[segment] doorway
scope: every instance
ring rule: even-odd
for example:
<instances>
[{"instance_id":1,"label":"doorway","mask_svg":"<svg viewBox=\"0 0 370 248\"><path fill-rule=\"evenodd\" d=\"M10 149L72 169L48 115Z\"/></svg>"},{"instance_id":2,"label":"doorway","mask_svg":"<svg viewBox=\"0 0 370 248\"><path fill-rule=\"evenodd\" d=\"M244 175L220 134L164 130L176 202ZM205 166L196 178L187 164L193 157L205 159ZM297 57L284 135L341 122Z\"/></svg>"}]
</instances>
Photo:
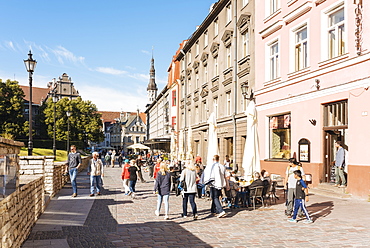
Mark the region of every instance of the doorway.
<instances>
[{"instance_id":1,"label":"doorway","mask_svg":"<svg viewBox=\"0 0 370 248\"><path fill-rule=\"evenodd\" d=\"M338 141L342 141L343 144L345 144L346 129L335 129L331 130L325 130L324 133L324 169L323 174L324 182L330 183L334 183L335 181L334 162L337 149L335 146L335 142Z\"/></svg>"}]
</instances>

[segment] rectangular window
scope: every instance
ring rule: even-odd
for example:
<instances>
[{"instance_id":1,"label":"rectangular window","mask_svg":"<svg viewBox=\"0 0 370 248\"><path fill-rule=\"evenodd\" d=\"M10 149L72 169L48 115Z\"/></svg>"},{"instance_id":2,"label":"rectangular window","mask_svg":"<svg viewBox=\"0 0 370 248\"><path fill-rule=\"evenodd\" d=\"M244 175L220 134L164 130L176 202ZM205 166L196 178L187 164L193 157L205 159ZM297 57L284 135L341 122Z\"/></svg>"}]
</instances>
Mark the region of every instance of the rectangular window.
<instances>
[{"instance_id":1,"label":"rectangular window","mask_svg":"<svg viewBox=\"0 0 370 248\"><path fill-rule=\"evenodd\" d=\"M172 91L172 106L176 106L177 102L177 96L176 98L177 94L176 96L176 90Z\"/></svg>"},{"instance_id":2,"label":"rectangular window","mask_svg":"<svg viewBox=\"0 0 370 248\"><path fill-rule=\"evenodd\" d=\"M216 118L218 118L218 98L217 97L213 99L213 103L214 111Z\"/></svg>"},{"instance_id":3,"label":"rectangular window","mask_svg":"<svg viewBox=\"0 0 370 248\"><path fill-rule=\"evenodd\" d=\"M208 102L204 101L201 103L203 104L202 113L202 120L203 122L207 121L208 118L207 114L208 110L207 107L207 103Z\"/></svg>"},{"instance_id":4,"label":"rectangular window","mask_svg":"<svg viewBox=\"0 0 370 248\"><path fill-rule=\"evenodd\" d=\"M226 65L228 69L229 68L231 67L231 44L230 46L226 48L226 55L227 61Z\"/></svg>"},{"instance_id":5,"label":"rectangular window","mask_svg":"<svg viewBox=\"0 0 370 248\"><path fill-rule=\"evenodd\" d=\"M172 117L172 121L171 125L173 129L177 129L175 128L176 124L176 116L174 116Z\"/></svg>"},{"instance_id":6,"label":"rectangular window","mask_svg":"<svg viewBox=\"0 0 370 248\"><path fill-rule=\"evenodd\" d=\"M307 57L307 27L304 27L295 33L295 70L298 71L308 66Z\"/></svg>"},{"instance_id":7,"label":"rectangular window","mask_svg":"<svg viewBox=\"0 0 370 248\"><path fill-rule=\"evenodd\" d=\"M218 76L218 56L217 56L215 57L214 58L214 77Z\"/></svg>"},{"instance_id":8,"label":"rectangular window","mask_svg":"<svg viewBox=\"0 0 370 248\"><path fill-rule=\"evenodd\" d=\"M195 86L197 90L199 87L199 75L197 72L195 75Z\"/></svg>"},{"instance_id":9,"label":"rectangular window","mask_svg":"<svg viewBox=\"0 0 370 248\"><path fill-rule=\"evenodd\" d=\"M229 24L227 23L231 22L232 18L232 13L231 4L229 4L228 6L227 4L226 11L226 24Z\"/></svg>"},{"instance_id":10,"label":"rectangular window","mask_svg":"<svg viewBox=\"0 0 370 248\"><path fill-rule=\"evenodd\" d=\"M243 50L243 57L245 57L249 55L250 54L249 47L249 33L248 31L242 35L243 43L242 42Z\"/></svg>"},{"instance_id":11,"label":"rectangular window","mask_svg":"<svg viewBox=\"0 0 370 248\"><path fill-rule=\"evenodd\" d=\"M218 34L218 28L219 30L218 23L218 19L215 19L214 24L214 36L217 36Z\"/></svg>"},{"instance_id":12,"label":"rectangular window","mask_svg":"<svg viewBox=\"0 0 370 248\"><path fill-rule=\"evenodd\" d=\"M140 137L138 136L136 136L136 143L139 143L140 141Z\"/></svg>"},{"instance_id":13,"label":"rectangular window","mask_svg":"<svg viewBox=\"0 0 370 248\"><path fill-rule=\"evenodd\" d=\"M270 9L270 15L274 13L278 10L278 0L269 0L270 2L270 7L269 5Z\"/></svg>"},{"instance_id":14,"label":"rectangular window","mask_svg":"<svg viewBox=\"0 0 370 248\"><path fill-rule=\"evenodd\" d=\"M200 55L199 54L199 43L197 40L196 45L196 56Z\"/></svg>"},{"instance_id":15,"label":"rectangular window","mask_svg":"<svg viewBox=\"0 0 370 248\"><path fill-rule=\"evenodd\" d=\"M226 95L226 112L227 116L230 116L231 114L231 92L227 92Z\"/></svg>"},{"instance_id":16,"label":"rectangular window","mask_svg":"<svg viewBox=\"0 0 370 248\"><path fill-rule=\"evenodd\" d=\"M195 108L195 124L198 124L200 121L199 111L199 107L197 105Z\"/></svg>"},{"instance_id":17,"label":"rectangular window","mask_svg":"<svg viewBox=\"0 0 370 248\"><path fill-rule=\"evenodd\" d=\"M192 60L191 51L189 51L188 54L188 64L191 64Z\"/></svg>"},{"instance_id":18,"label":"rectangular window","mask_svg":"<svg viewBox=\"0 0 370 248\"><path fill-rule=\"evenodd\" d=\"M208 81L208 71L207 66L208 65L204 66L204 83L207 83Z\"/></svg>"},{"instance_id":19,"label":"rectangular window","mask_svg":"<svg viewBox=\"0 0 370 248\"><path fill-rule=\"evenodd\" d=\"M328 53L329 59L338 56L343 55L345 52L345 23L344 8L342 8L334 11L328 15Z\"/></svg>"},{"instance_id":20,"label":"rectangular window","mask_svg":"<svg viewBox=\"0 0 370 248\"><path fill-rule=\"evenodd\" d=\"M243 7L247 5L249 2L249 0L242 0L242 5Z\"/></svg>"},{"instance_id":21,"label":"rectangular window","mask_svg":"<svg viewBox=\"0 0 370 248\"><path fill-rule=\"evenodd\" d=\"M208 31L205 31L204 36L204 47L207 47L208 45Z\"/></svg>"},{"instance_id":22,"label":"rectangular window","mask_svg":"<svg viewBox=\"0 0 370 248\"><path fill-rule=\"evenodd\" d=\"M270 159L289 159L291 156L291 114L284 114L286 115L281 115L270 117L269 121L270 125L269 129L270 131Z\"/></svg>"},{"instance_id":23,"label":"rectangular window","mask_svg":"<svg viewBox=\"0 0 370 248\"><path fill-rule=\"evenodd\" d=\"M271 45L270 46L270 56L269 60L270 66L270 80L274 80L274 79L278 78L279 64L279 46L278 42L276 42Z\"/></svg>"},{"instance_id":24,"label":"rectangular window","mask_svg":"<svg viewBox=\"0 0 370 248\"><path fill-rule=\"evenodd\" d=\"M324 105L324 126L327 127L343 126L348 125L348 104L347 100L343 101L328 104Z\"/></svg>"}]
</instances>

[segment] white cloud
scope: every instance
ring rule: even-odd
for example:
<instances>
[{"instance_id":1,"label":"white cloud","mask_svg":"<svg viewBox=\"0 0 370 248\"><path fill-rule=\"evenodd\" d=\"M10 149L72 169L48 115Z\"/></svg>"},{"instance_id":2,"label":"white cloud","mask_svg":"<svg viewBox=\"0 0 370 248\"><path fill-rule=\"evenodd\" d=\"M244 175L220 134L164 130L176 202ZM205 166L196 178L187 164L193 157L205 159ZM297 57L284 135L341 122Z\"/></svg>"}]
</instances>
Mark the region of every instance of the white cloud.
<instances>
[{"instance_id":1,"label":"white cloud","mask_svg":"<svg viewBox=\"0 0 370 248\"><path fill-rule=\"evenodd\" d=\"M129 77L139 80L143 82L150 82L148 81L150 77L148 74L140 74L136 73L138 74L130 74Z\"/></svg>"},{"instance_id":2,"label":"white cloud","mask_svg":"<svg viewBox=\"0 0 370 248\"><path fill-rule=\"evenodd\" d=\"M85 100L89 100L97 106L99 111L136 111L138 107L141 111L145 111L145 106L148 101L146 95L142 94L142 91L138 88L137 90L133 89L129 92L125 91L120 91L115 88L102 87L89 85L79 85L78 89L84 101Z\"/></svg>"},{"instance_id":3,"label":"white cloud","mask_svg":"<svg viewBox=\"0 0 370 248\"><path fill-rule=\"evenodd\" d=\"M12 41L8 41L5 43L6 47L7 47L14 51L16 51L16 50Z\"/></svg>"},{"instance_id":4,"label":"white cloud","mask_svg":"<svg viewBox=\"0 0 370 248\"><path fill-rule=\"evenodd\" d=\"M150 52L145 50L141 50L142 53L150 55L151 53Z\"/></svg>"},{"instance_id":5,"label":"white cloud","mask_svg":"<svg viewBox=\"0 0 370 248\"><path fill-rule=\"evenodd\" d=\"M85 58L81 56L77 56L73 54L73 53L62 46L58 46L56 47L58 48L54 49L49 48L51 51L57 58L57 60L61 63L59 64L64 64L66 60L67 61L72 62L76 64L80 64L84 65Z\"/></svg>"},{"instance_id":6,"label":"white cloud","mask_svg":"<svg viewBox=\"0 0 370 248\"><path fill-rule=\"evenodd\" d=\"M116 75L120 75L128 73L125 71L116 69L108 67L99 67L95 69L97 70L95 71L100 72L106 74Z\"/></svg>"}]
</instances>

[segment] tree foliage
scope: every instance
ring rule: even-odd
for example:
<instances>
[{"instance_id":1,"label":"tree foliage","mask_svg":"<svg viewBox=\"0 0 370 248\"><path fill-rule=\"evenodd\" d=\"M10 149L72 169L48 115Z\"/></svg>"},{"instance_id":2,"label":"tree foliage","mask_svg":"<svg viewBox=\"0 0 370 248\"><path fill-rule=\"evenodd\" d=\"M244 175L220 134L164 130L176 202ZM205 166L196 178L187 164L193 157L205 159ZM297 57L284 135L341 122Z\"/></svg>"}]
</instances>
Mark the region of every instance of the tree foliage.
<instances>
[{"instance_id":1,"label":"tree foliage","mask_svg":"<svg viewBox=\"0 0 370 248\"><path fill-rule=\"evenodd\" d=\"M80 96L77 99L71 100L67 98L63 98L58 101L55 106L56 120L56 140L67 140L68 136L68 119L69 121L69 128L70 132L69 137L70 140L81 141L87 142L87 140L95 142L101 142L104 138L102 128L101 114L98 113L95 105L90 101L83 101ZM46 124L49 137L53 138L54 116L54 104L50 97L43 106L43 111L45 118L45 124ZM66 111L71 113L71 117L67 117Z\"/></svg>"},{"instance_id":2,"label":"tree foliage","mask_svg":"<svg viewBox=\"0 0 370 248\"><path fill-rule=\"evenodd\" d=\"M14 138L18 137L26 133L27 127L23 116L24 110L24 93L20 87L18 82L7 79L4 83L0 78L0 133L5 134Z\"/></svg>"}]
</instances>

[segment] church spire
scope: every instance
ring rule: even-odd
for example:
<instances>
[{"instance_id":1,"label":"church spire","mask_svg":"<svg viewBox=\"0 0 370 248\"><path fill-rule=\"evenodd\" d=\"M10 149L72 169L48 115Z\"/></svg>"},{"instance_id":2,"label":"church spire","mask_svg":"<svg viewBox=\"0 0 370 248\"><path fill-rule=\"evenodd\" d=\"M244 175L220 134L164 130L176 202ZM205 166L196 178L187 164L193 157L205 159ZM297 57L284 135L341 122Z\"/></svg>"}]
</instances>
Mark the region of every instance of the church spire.
<instances>
[{"instance_id":1,"label":"church spire","mask_svg":"<svg viewBox=\"0 0 370 248\"><path fill-rule=\"evenodd\" d=\"M155 82L155 75L154 60L154 56L152 51L151 67L150 68L150 76L149 83L147 89L148 93L149 103L152 103L155 99L157 96L157 90L158 90L157 86Z\"/></svg>"}]
</instances>

